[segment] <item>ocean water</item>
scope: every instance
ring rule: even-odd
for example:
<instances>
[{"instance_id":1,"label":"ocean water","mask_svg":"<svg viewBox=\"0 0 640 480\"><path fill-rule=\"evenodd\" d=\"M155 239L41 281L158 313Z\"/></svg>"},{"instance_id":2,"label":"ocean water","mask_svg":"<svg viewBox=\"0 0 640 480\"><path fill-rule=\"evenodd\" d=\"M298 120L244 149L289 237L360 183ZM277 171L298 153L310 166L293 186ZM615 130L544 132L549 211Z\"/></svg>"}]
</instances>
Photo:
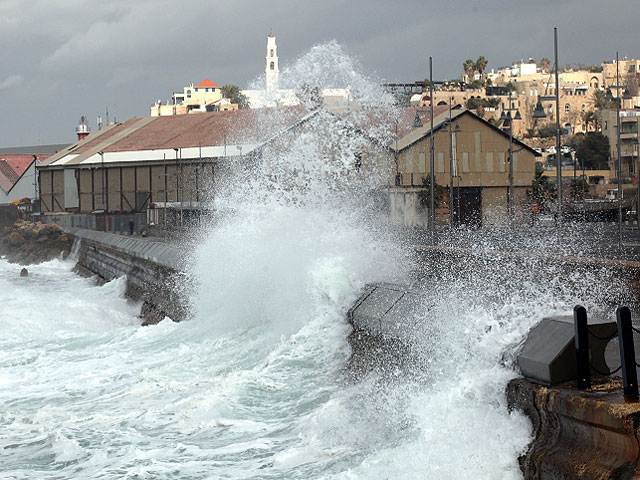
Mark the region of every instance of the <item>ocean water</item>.
<instances>
[{"instance_id":1,"label":"ocean water","mask_svg":"<svg viewBox=\"0 0 640 480\"><path fill-rule=\"evenodd\" d=\"M367 192L390 172L354 170L354 152L361 147L357 139L330 128L301 134L287 151L267 156L240 180L211 186L212 205L219 216L215 223L193 234L187 266L192 316L181 324L167 320L154 327L140 327L139 306L123 299L125 278L101 285L73 274L73 261L58 260L31 267L29 278L19 278L19 268L0 259L0 479L416 479L520 479L517 459L531 439L531 425L522 414L508 410L504 393L507 382L518 374L513 365L514 354L530 327L544 315L570 311L576 301L584 301L594 281L577 277L572 288L540 277L535 262L525 268L483 261L482 254L466 269L420 283L433 298L418 346L423 353L419 376L399 369L389 378L371 374L354 384L345 370L350 353L346 312L366 283L380 281L414 283L417 265L409 247L397 241L381 213L367 201ZM357 64L334 42L313 48L280 76L290 88L337 86L329 81L348 82L359 105L375 102L393 116L392 101L359 71ZM327 157L326 138L342 139Z\"/></svg>"}]
</instances>

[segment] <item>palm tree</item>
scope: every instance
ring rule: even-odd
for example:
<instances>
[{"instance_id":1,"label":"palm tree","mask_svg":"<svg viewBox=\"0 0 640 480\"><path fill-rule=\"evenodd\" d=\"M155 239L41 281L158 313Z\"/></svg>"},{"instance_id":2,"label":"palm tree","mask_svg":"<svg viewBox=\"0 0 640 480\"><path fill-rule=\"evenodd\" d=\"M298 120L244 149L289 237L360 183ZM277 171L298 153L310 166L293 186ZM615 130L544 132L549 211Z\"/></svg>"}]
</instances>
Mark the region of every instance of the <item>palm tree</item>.
<instances>
[{"instance_id":1,"label":"palm tree","mask_svg":"<svg viewBox=\"0 0 640 480\"><path fill-rule=\"evenodd\" d=\"M466 75L471 79L472 76L476 69L476 64L471 59L467 59L463 64L463 68Z\"/></svg>"},{"instance_id":2,"label":"palm tree","mask_svg":"<svg viewBox=\"0 0 640 480\"><path fill-rule=\"evenodd\" d=\"M484 56L480 56L476 61L475 64L475 68L481 76L484 74L484 71L488 63L488 61Z\"/></svg>"},{"instance_id":3,"label":"palm tree","mask_svg":"<svg viewBox=\"0 0 640 480\"><path fill-rule=\"evenodd\" d=\"M585 131L589 131L589 127L592 125L594 126L594 130L597 130L598 124L598 117L593 110L589 110L582 112L581 117L584 127Z\"/></svg>"},{"instance_id":4,"label":"palm tree","mask_svg":"<svg viewBox=\"0 0 640 480\"><path fill-rule=\"evenodd\" d=\"M541 69L544 71L542 72L548 72L550 67L550 59L546 57L545 57L540 60Z\"/></svg>"}]
</instances>

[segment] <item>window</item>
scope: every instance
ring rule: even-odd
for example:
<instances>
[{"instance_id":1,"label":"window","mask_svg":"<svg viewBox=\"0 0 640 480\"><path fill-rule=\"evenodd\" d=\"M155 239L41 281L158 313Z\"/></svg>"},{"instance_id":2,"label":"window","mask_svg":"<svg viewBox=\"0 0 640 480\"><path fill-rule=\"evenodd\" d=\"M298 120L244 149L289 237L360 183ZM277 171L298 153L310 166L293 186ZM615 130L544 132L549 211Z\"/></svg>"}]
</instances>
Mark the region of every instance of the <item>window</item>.
<instances>
[{"instance_id":1,"label":"window","mask_svg":"<svg viewBox=\"0 0 640 480\"><path fill-rule=\"evenodd\" d=\"M187 90L187 98L191 98L191 90Z\"/></svg>"},{"instance_id":2,"label":"window","mask_svg":"<svg viewBox=\"0 0 640 480\"><path fill-rule=\"evenodd\" d=\"M548 111L550 114L553 113L553 105L551 104L549 105L548 106Z\"/></svg>"},{"instance_id":3,"label":"window","mask_svg":"<svg viewBox=\"0 0 640 480\"><path fill-rule=\"evenodd\" d=\"M585 110L585 104L582 104L581 109L583 113Z\"/></svg>"},{"instance_id":4,"label":"window","mask_svg":"<svg viewBox=\"0 0 640 480\"><path fill-rule=\"evenodd\" d=\"M467 152L463 152L462 155L462 164L461 169L463 173L466 173L470 171L469 158L469 153Z\"/></svg>"},{"instance_id":5,"label":"window","mask_svg":"<svg viewBox=\"0 0 640 480\"><path fill-rule=\"evenodd\" d=\"M273 57L274 55L274 51L272 48L270 51L270 56Z\"/></svg>"},{"instance_id":6,"label":"window","mask_svg":"<svg viewBox=\"0 0 640 480\"><path fill-rule=\"evenodd\" d=\"M493 172L493 162L494 158L493 156L493 152L487 152L486 155L486 171L489 172Z\"/></svg>"},{"instance_id":7,"label":"window","mask_svg":"<svg viewBox=\"0 0 640 480\"><path fill-rule=\"evenodd\" d=\"M272 70L273 71L275 66L274 62L271 62L270 65L270 70Z\"/></svg>"},{"instance_id":8,"label":"window","mask_svg":"<svg viewBox=\"0 0 640 480\"><path fill-rule=\"evenodd\" d=\"M498 152L498 171L503 174L506 170L506 159L505 152Z\"/></svg>"},{"instance_id":9,"label":"window","mask_svg":"<svg viewBox=\"0 0 640 480\"><path fill-rule=\"evenodd\" d=\"M199 90L196 86L195 91L195 92L199 92L197 91Z\"/></svg>"},{"instance_id":10,"label":"window","mask_svg":"<svg viewBox=\"0 0 640 480\"><path fill-rule=\"evenodd\" d=\"M418 168L418 172L423 174L427 172L426 165L426 155L424 152L420 152L419 154L418 163L419 161Z\"/></svg>"},{"instance_id":11,"label":"window","mask_svg":"<svg viewBox=\"0 0 640 480\"><path fill-rule=\"evenodd\" d=\"M568 104L565 104L565 112L570 112L570 104L566 103Z\"/></svg>"},{"instance_id":12,"label":"window","mask_svg":"<svg viewBox=\"0 0 640 480\"><path fill-rule=\"evenodd\" d=\"M437 152L436 172L438 173L442 173L445 171L444 166L444 153L442 152Z\"/></svg>"}]
</instances>

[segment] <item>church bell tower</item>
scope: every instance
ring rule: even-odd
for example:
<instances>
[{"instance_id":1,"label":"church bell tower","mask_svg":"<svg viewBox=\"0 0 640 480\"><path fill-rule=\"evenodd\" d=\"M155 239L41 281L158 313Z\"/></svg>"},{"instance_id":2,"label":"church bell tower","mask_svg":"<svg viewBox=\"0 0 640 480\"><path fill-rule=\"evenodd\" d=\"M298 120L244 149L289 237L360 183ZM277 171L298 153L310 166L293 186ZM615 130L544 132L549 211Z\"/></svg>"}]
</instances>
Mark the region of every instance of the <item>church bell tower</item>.
<instances>
[{"instance_id":1,"label":"church bell tower","mask_svg":"<svg viewBox=\"0 0 640 480\"><path fill-rule=\"evenodd\" d=\"M266 76L266 87L267 91L273 91L278 89L278 78L279 72L276 39L273 34L269 34L267 38L267 47L266 66L265 70Z\"/></svg>"}]
</instances>

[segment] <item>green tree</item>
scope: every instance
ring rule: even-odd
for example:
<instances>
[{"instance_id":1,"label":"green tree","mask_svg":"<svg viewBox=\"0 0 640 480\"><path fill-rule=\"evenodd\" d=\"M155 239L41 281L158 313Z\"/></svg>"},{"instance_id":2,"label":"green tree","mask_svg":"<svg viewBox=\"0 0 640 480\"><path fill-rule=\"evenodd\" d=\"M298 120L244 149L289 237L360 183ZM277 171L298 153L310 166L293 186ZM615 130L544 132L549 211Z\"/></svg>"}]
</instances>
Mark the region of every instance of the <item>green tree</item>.
<instances>
[{"instance_id":1,"label":"green tree","mask_svg":"<svg viewBox=\"0 0 640 480\"><path fill-rule=\"evenodd\" d=\"M535 175L532 185L532 192L533 202L537 203L540 211L545 212L547 208L547 203L552 199L555 194L555 187L549 180L549 178L543 175L544 169L541 164L536 162Z\"/></svg>"},{"instance_id":2,"label":"green tree","mask_svg":"<svg viewBox=\"0 0 640 480\"><path fill-rule=\"evenodd\" d=\"M601 170L608 168L610 152L610 146L608 137L599 132L588 132L581 140L578 144L576 152L576 156L585 168Z\"/></svg>"},{"instance_id":3,"label":"green tree","mask_svg":"<svg viewBox=\"0 0 640 480\"><path fill-rule=\"evenodd\" d=\"M589 191L589 186L587 182L584 178L578 177L574 179L572 178L570 182L570 194L573 199L577 201L584 199L586 195Z\"/></svg>"},{"instance_id":4,"label":"green tree","mask_svg":"<svg viewBox=\"0 0 640 480\"><path fill-rule=\"evenodd\" d=\"M545 138L556 137L556 127L555 123L549 123L545 125L538 128L537 135L539 137ZM560 134L562 135L567 133L567 130L561 126L560 130Z\"/></svg>"},{"instance_id":5,"label":"green tree","mask_svg":"<svg viewBox=\"0 0 640 480\"><path fill-rule=\"evenodd\" d=\"M242 94L238 86L231 84L227 84L222 87L222 93L224 98L228 98L232 103L238 104L238 109L245 109L249 108L249 104L248 100L246 96Z\"/></svg>"},{"instance_id":6,"label":"green tree","mask_svg":"<svg viewBox=\"0 0 640 480\"><path fill-rule=\"evenodd\" d=\"M428 174L424 177L422 177L422 184L425 189L418 191L418 196L420 203L423 207L429 207L431 198L430 191L431 174ZM436 207L441 203L444 193L444 188L435 182L434 183L434 203Z\"/></svg>"}]
</instances>

